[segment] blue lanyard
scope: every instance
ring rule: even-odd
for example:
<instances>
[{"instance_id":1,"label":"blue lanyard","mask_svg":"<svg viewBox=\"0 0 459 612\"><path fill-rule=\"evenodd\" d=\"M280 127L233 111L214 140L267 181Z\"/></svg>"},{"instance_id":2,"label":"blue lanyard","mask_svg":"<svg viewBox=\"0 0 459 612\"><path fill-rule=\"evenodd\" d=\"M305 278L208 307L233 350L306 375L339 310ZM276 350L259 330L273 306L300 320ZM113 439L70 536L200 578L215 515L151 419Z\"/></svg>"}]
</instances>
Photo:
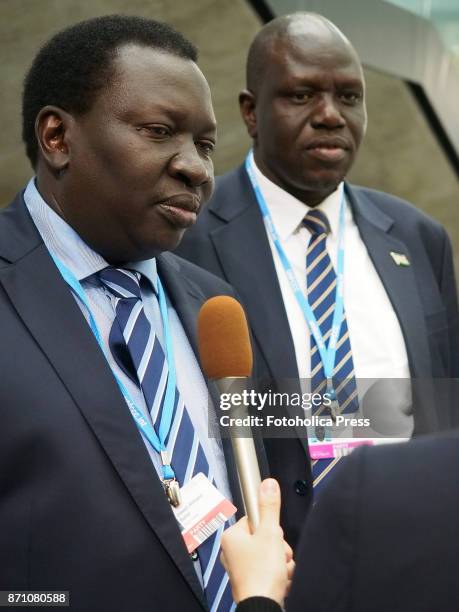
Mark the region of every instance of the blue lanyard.
<instances>
[{"instance_id":1,"label":"blue lanyard","mask_svg":"<svg viewBox=\"0 0 459 612\"><path fill-rule=\"evenodd\" d=\"M337 279L335 305L332 323L331 333L327 347L324 338L312 309L307 299L301 290L290 262L282 246L279 235L275 227L264 197L259 186L254 169L253 151L251 150L245 159L245 167L251 182L267 230L274 244L293 292L301 309L318 348L321 358L325 375L327 380L327 390L331 395L333 400L337 398L334 390L332 381L337 349L337 344L344 312L343 293L344 249L344 190L341 184L340 189L340 205L338 239Z\"/></svg>"},{"instance_id":2,"label":"blue lanyard","mask_svg":"<svg viewBox=\"0 0 459 612\"><path fill-rule=\"evenodd\" d=\"M128 391L113 369L109 366L138 428L156 451L163 457L167 456L165 441L170 430L172 422L175 399L176 385L176 374L171 332L170 331L167 310L167 303L162 285L158 276L158 294L160 310L164 332L166 348L166 358L168 365L168 375L162 415L158 435L151 423L146 419L131 397ZM108 363L106 351L101 335L91 310L85 293L79 281L67 267L52 254L51 255L62 276L74 294L85 308L88 314L90 327ZM167 464L162 464L163 480L175 479L175 475L171 466Z\"/></svg>"}]
</instances>

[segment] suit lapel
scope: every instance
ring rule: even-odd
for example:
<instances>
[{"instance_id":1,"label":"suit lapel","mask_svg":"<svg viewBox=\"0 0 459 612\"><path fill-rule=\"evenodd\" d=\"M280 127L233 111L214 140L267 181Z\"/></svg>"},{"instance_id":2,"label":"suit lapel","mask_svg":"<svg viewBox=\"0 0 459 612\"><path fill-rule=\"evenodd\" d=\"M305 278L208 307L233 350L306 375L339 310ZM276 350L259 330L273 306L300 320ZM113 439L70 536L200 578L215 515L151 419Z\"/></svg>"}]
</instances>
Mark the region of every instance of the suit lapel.
<instances>
[{"instance_id":1,"label":"suit lapel","mask_svg":"<svg viewBox=\"0 0 459 612\"><path fill-rule=\"evenodd\" d=\"M249 180L245 171L241 166L236 175L236 180L224 201L220 200L218 207L213 207L210 211L227 222L211 233L211 238L228 282L236 287L239 295L246 307L251 328L270 370L272 378L280 382L284 379L298 378L298 372L293 341L271 252L262 217ZM270 304L261 313L261 304Z\"/></svg>"},{"instance_id":2,"label":"suit lapel","mask_svg":"<svg viewBox=\"0 0 459 612\"><path fill-rule=\"evenodd\" d=\"M206 604L194 569L175 524L175 520L135 424L119 391L110 369L75 300L51 259L32 222L20 197L0 220L0 256L12 263L0 267L0 281L24 324L45 354L97 438L144 517L205 609Z\"/></svg>"},{"instance_id":3,"label":"suit lapel","mask_svg":"<svg viewBox=\"0 0 459 612\"><path fill-rule=\"evenodd\" d=\"M354 219L374 265L385 288L399 321L403 334L408 355L411 377L431 376L432 369L430 353L427 337L427 330L421 300L416 282L414 270L416 264L411 255L408 245L396 238L390 233L395 222L375 206L371 199L346 185L346 192L354 214ZM390 254L392 252L406 255L410 265L406 266L397 265Z\"/></svg>"}]
</instances>

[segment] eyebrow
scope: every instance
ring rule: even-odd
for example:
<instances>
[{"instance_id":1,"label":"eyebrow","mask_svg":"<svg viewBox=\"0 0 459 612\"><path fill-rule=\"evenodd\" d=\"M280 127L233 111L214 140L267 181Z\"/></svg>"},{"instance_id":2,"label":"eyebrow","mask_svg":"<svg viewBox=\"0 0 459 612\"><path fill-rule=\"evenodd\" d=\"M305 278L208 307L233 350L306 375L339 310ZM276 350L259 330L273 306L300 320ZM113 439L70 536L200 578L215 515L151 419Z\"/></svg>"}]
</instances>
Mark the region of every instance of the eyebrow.
<instances>
[{"instance_id":1,"label":"eyebrow","mask_svg":"<svg viewBox=\"0 0 459 612\"><path fill-rule=\"evenodd\" d=\"M322 80L327 77L321 73L310 75L292 75L285 83L281 84L281 89L289 89L299 87L315 87L320 86ZM362 90L364 89L364 80L353 76L347 76L343 73L332 80L340 86L355 88Z\"/></svg>"},{"instance_id":2,"label":"eyebrow","mask_svg":"<svg viewBox=\"0 0 459 612\"><path fill-rule=\"evenodd\" d=\"M188 108L185 104L182 108L172 107L166 104L159 102L153 102L155 103L145 105L144 109L138 110L136 109L133 113L133 117L136 121L140 120L139 115L141 112L143 116L148 115L148 113L164 115L165 117L169 117L176 121L182 121L187 119L189 113ZM202 132L215 132L217 129L217 121L209 120ZM149 121L143 118L142 122L147 122Z\"/></svg>"}]
</instances>

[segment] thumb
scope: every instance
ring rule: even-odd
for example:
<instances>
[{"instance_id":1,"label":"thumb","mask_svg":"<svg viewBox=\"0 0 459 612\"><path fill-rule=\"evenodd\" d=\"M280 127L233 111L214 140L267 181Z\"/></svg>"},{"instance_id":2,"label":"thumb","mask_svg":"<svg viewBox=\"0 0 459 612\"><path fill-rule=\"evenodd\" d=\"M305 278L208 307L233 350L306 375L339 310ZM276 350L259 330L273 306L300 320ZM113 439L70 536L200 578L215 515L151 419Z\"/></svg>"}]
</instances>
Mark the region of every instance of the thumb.
<instances>
[{"instance_id":1,"label":"thumb","mask_svg":"<svg viewBox=\"0 0 459 612\"><path fill-rule=\"evenodd\" d=\"M267 478L261 483L259 491L259 502L260 526L271 526L279 524L281 499L279 486L276 480L271 478Z\"/></svg>"}]
</instances>

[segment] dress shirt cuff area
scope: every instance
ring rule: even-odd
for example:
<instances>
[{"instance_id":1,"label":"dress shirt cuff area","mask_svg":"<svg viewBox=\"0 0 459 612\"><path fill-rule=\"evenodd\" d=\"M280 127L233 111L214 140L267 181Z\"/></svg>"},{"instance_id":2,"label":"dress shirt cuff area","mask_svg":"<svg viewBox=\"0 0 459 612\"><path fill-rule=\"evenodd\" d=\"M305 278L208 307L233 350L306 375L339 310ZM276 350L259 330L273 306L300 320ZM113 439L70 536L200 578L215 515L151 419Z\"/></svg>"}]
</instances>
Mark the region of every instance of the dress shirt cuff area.
<instances>
[{"instance_id":1,"label":"dress shirt cuff area","mask_svg":"<svg viewBox=\"0 0 459 612\"><path fill-rule=\"evenodd\" d=\"M282 608L273 600L265 597L260 597L251 597L243 600L237 605L236 612L282 612Z\"/></svg>"}]
</instances>

